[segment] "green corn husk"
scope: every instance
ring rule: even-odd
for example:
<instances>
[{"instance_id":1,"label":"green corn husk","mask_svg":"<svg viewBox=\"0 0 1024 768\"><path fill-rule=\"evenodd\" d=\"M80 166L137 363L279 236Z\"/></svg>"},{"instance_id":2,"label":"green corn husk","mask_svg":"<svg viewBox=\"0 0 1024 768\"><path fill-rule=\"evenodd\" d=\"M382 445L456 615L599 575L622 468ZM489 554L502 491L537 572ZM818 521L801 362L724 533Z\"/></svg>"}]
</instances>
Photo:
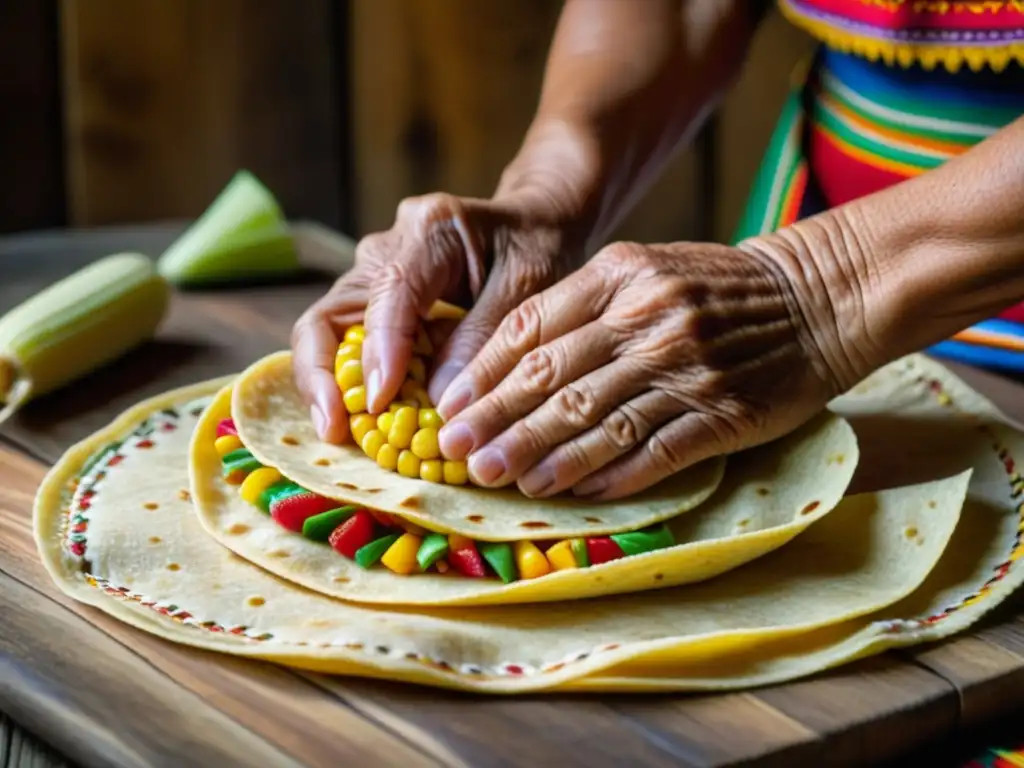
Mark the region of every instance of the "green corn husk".
<instances>
[{"instance_id":1,"label":"green corn husk","mask_svg":"<svg viewBox=\"0 0 1024 768\"><path fill-rule=\"evenodd\" d=\"M257 282L270 278L290 275L299 271L298 254L293 236L278 203L268 189L248 171L239 171L199 219L168 248L158 261L159 272L169 282L183 288L225 284L235 282Z\"/></svg>"},{"instance_id":2,"label":"green corn husk","mask_svg":"<svg viewBox=\"0 0 1024 768\"><path fill-rule=\"evenodd\" d=\"M0 405L6 406L0 412L0 422L23 403L67 384L119 357L132 348L152 337L166 313L169 303L170 288L145 255L123 252L99 260L47 288L0 317Z\"/></svg>"}]
</instances>

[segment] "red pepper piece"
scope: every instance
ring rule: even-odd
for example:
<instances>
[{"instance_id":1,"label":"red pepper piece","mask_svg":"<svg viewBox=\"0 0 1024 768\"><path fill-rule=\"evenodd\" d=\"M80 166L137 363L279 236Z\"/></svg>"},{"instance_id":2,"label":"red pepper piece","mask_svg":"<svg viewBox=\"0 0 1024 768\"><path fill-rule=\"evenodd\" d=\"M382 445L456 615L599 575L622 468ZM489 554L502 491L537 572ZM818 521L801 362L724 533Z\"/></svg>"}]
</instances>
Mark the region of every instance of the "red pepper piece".
<instances>
[{"instance_id":1,"label":"red pepper piece","mask_svg":"<svg viewBox=\"0 0 1024 768\"><path fill-rule=\"evenodd\" d=\"M449 552L447 558L449 565L465 577L481 578L486 576L486 568L482 557L471 540L461 537L449 536Z\"/></svg>"},{"instance_id":2,"label":"red pepper piece","mask_svg":"<svg viewBox=\"0 0 1024 768\"><path fill-rule=\"evenodd\" d=\"M372 517L382 526L389 529L400 528L402 527L400 519L388 513L376 510L367 510Z\"/></svg>"},{"instance_id":3,"label":"red pepper piece","mask_svg":"<svg viewBox=\"0 0 1024 768\"><path fill-rule=\"evenodd\" d=\"M624 557L624 553L620 546L613 540L609 537L595 537L586 539L586 547L591 565L596 565Z\"/></svg>"},{"instance_id":4,"label":"red pepper piece","mask_svg":"<svg viewBox=\"0 0 1024 768\"><path fill-rule=\"evenodd\" d=\"M232 419L228 418L221 421L217 424L216 435L217 437L230 436L237 436L237 429Z\"/></svg>"},{"instance_id":5,"label":"red pepper piece","mask_svg":"<svg viewBox=\"0 0 1024 768\"><path fill-rule=\"evenodd\" d=\"M305 492L283 498L272 504L270 511L272 518L283 527L294 532L300 533L307 518L338 507L338 502L318 495L311 492Z\"/></svg>"},{"instance_id":6,"label":"red pepper piece","mask_svg":"<svg viewBox=\"0 0 1024 768\"><path fill-rule=\"evenodd\" d=\"M374 536L374 518L366 509L359 509L343 523L336 528L329 536L329 543L333 549L350 559L354 559L356 551L371 541Z\"/></svg>"}]
</instances>

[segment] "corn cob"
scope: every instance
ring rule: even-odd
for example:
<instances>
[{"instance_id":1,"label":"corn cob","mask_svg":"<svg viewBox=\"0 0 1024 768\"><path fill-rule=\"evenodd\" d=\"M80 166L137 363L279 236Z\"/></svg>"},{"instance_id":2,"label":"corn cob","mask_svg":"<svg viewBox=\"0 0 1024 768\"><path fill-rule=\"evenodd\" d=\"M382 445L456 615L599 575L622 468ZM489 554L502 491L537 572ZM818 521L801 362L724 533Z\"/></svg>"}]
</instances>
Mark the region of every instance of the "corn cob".
<instances>
[{"instance_id":1,"label":"corn cob","mask_svg":"<svg viewBox=\"0 0 1024 768\"><path fill-rule=\"evenodd\" d=\"M107 256L45 289L0 318L0 406L0 420L31 399L56 389L115 359L153 334L165 314L169 301L169 286L156 272L150 260L141 254L126 253Z\"/></svg>"},{"instance_id":2,"label":"corn cob","mask_svg":"<svg viewBox=\"0 0 1024 768\"><path fill-rule=\"evenodd\" d=\"M380 466L407 477L454 485L464 485L469 481L466 462L442 459L438 444L438 433L443 422L430 400L425 387L427 364L434 351L432 344L424 329L419 330L415 343L406 381L402 385L398 400L390 404L389 410L375 417L368 413L361 360L365 329L362 325L353 325L347 329L336 355L335 377L349 415L352 441ZM436 302L428 315L428 319L461 319L465 313L462 309L443 302Z\"/></svg>"}]
</instances>

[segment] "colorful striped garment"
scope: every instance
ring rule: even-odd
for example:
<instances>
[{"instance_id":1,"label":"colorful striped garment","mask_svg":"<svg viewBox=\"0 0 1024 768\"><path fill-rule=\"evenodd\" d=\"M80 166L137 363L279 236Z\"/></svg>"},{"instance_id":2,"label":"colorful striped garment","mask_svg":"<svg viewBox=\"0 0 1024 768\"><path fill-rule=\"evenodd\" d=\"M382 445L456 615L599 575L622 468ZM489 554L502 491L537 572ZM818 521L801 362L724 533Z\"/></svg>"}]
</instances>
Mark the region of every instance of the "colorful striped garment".
<instances>
[{"instance_id":1,"label":"colorful striped garment","mask_svg":"<svg viewBox=\"0 0 1024 768\"><path fill-rule=\"evenodd\" d=\"M802 73L782 112L733 241L781 228L805 217L858 198L934 168L966 150L1024 114L1024 2L909 0L781 0L782 11L794 22L815 34L826 43ZM985 367L1024 371L1024 302L993 320L973 327L929 349L933 354Z\"/></svg>"}]
</instances>

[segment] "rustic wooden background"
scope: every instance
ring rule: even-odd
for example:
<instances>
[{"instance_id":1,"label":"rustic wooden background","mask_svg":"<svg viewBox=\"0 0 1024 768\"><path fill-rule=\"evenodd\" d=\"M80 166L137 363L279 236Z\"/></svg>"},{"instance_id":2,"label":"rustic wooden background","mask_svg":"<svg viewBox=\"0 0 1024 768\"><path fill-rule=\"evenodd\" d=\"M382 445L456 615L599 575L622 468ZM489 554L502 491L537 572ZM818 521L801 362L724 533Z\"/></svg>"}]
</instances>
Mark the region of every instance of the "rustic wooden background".
<instances>
[{"instance_id":1,"label":"rustic wooden background","mask_svg":"<svg viewBox=\"0 0 1024 768\"><path fill-rule=\"evenodd\" d=\"M238 167L250 168L276 192L290 216L318 220L357 235L388 226L400 198L437 189L486 196L517 147L534 109L548 45L562 2L555 0L257 0L2 0L0 6L0 99L5 117L0 122L0 232L68 225L95 226L197 216ZM811 49L810 41L775 15L764 24L741 81L693 150L683 154L620 230L620 236L651 241L729 237L797 60Z\"/></svg>"}]
</instances>

